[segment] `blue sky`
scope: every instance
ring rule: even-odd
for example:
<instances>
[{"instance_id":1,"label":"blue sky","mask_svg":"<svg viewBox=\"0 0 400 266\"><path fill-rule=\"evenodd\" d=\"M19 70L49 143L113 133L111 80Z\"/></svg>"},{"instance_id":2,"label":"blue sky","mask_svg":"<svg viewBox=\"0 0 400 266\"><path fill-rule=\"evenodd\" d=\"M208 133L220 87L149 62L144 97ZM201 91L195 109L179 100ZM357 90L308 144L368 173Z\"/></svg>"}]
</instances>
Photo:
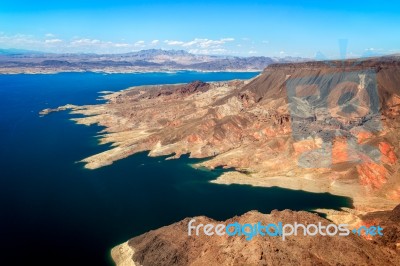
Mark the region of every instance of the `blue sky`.
<instances>
[{"instance_id":1,"label":"blue sky","mask_svg":"<svg viewBox=\"0 0 400 266\"><path fill-rule=\"evenodd\" d=\"M0 48L14 48L38 50L54 52L79 52L116 53L155 48L172 49L181 49L200 54L223 54L247 56L253 55L315 57L317 53L326 58L355 57L370 55L400 53L400 4L395 1L290 1L232 1L189 1L159 1L155 0L119 1L83 1L72 0L66 1L34 1L2 0L0 4Z\"/></svg>"}]
</instances>

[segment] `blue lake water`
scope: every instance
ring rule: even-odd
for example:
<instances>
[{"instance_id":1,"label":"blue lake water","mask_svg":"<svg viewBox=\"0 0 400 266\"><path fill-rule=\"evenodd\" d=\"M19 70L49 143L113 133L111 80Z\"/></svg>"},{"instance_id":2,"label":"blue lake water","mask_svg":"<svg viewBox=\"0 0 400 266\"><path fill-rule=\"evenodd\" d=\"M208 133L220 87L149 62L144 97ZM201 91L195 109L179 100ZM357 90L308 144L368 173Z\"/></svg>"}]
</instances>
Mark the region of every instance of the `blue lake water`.
<instances>
[{"instance_id":1,"label":"blue lake water","mask_svg":"<svg viewBox=\"0 0 400 266\"><path fill-rule=\"evenodd\" d=\"M88 127L75 124L69 120L72 116L63 111L40 118L38 112L44 108L55 107L69 103L76 104L97 104L98 92L104 90L119 90L136 85L190 82L194 80L210 81L251 78L258 73L210 73L183 72L172 74L162 73L126 74L66 73L50 75L0 75L0 167L0 208L1 265L20 265L25 261L56 265L111 265L110 251L112 247L146 231L170 224L189 216L204 215L221 220L255 209L264 212L280 209L306 210L316 208L336 208L352 205L349 199L328 194L318 194L275 188L260 188L238 185L218 185L207 182L218 177L222 170L206 171L193 169L189 164L199 161L184 157L178 160L164 161L165 157L151 158L144 152L119 161L110 166L95 170L87 170L77 161L107 149L108 145L98 145L97 132L102 129L97 126ZM60 258L54 263L53 257Z\"/></svg>"}]
</instances>

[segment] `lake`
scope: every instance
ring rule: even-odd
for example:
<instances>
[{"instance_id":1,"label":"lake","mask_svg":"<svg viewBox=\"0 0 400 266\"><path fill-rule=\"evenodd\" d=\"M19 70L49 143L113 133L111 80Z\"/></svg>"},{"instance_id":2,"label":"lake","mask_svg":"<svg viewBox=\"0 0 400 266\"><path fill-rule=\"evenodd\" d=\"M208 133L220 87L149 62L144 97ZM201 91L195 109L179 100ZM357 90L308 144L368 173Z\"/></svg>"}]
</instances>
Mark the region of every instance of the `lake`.
<instances>
[{"instance_id":1,"label":"lake","mask_svg":"<svg viewBox=\"0 0 400 266\"><path fill-rule=\"evenodd\" d=\"M259 73L213 73L180 72L174 73L116 74L80 73L64 73L48 75L0 75L0 138L1 142L0 157L1 172L0 177L1 235L2 265L21 264L25 262L59 265L112 265L109 251L112 247L149 230L173 223L189 216L205 215L221 221L250 210L266 212L276 209L308 210L315 208L328 208L351 207L350 199L325 193L319 194L276 188L262 188L240 185L221 185L209 183L225 170L219 169L209 171L191 168L190 164L200 161L185 156L177 160L167 160L163 157L151 158L144 152L116 162L112 165L95 170L84 169L82 164L77 162L86 157L107 149L109 145L98 145L98 133L102 128L95 126L88 127L76 124L68 119L74 116L64 112L56 113L40 118L38 112L45 108L52 108L69 103L78 105L99 103L98 91L109 90L114 91L137 85L191 82L195 80L214 81L251 78Z\"/></svg>"}]
</instances>

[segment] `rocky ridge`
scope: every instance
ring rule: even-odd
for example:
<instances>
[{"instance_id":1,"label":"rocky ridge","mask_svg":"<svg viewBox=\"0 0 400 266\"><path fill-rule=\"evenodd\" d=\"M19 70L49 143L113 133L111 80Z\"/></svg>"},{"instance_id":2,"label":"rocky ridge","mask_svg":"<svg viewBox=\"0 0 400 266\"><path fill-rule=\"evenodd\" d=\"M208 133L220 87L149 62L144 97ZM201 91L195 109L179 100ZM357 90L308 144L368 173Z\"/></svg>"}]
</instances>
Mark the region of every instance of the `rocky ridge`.
<instances>
[{"instance_id":1,"label":"rocky ridge","mask_svg":"<svg viewBox=\"0 0 400 266\"><path fill-rule=\"evenodd\" d=\"M111 254L117 265L252 265L398 265L400 261L400 252L399 223L392 222L393 216L398 217L398 209L384 213L374 213L369 215L375 217L373 223L366 217L365 225L379 224L383 226L384 236L377 236L370 240L356 234L351 234L347 236L305 236L301 234L290 236L284 241L279 237L263 236L256 236L252 239L247 241L244 236L209 236L202 234L188 236L188 224L191 218L187 218L177 223L154 230L133 238L125 243L113 248ZM281 222L286 223L321 224L325 226L331 222L314 214L302 211L296 212L288 210L280 211L275 210L268 214L263 214L256 211L251 211L239 216L220 222L203 216L195 217L195 224L213 224L222 223L226 225L235 222L242 224L248 223L253 224L260 222L264 224Z\"/></svg>"}]
</instances>

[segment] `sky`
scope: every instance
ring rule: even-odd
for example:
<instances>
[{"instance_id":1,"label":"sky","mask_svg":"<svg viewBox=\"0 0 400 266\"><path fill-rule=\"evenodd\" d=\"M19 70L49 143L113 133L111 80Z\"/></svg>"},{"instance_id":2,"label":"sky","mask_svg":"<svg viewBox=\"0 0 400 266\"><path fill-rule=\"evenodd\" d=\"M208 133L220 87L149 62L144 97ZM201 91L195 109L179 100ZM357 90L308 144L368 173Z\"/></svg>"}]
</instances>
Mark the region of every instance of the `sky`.
<instances>
[{"instance_id":1,"label":"sky","mask_svg":"<svg viewBox=\"0 0 400 266\"><path fill-rule=\"evenodd\" d=\"M80 0L58 1L34 1L0 0L0 49L16 48L59 53L122 53L147 49L167 49L184 50L198 54L212 54L246 56L261 56L282 57L291 56L313 58L345 58L400 53L400 1L345 1L341 0L333 1L258 1L210 0L196 1L140 0L122 1L118 0L106 1L101 0L91 1Z\"/></svg>"}]
</instances>

